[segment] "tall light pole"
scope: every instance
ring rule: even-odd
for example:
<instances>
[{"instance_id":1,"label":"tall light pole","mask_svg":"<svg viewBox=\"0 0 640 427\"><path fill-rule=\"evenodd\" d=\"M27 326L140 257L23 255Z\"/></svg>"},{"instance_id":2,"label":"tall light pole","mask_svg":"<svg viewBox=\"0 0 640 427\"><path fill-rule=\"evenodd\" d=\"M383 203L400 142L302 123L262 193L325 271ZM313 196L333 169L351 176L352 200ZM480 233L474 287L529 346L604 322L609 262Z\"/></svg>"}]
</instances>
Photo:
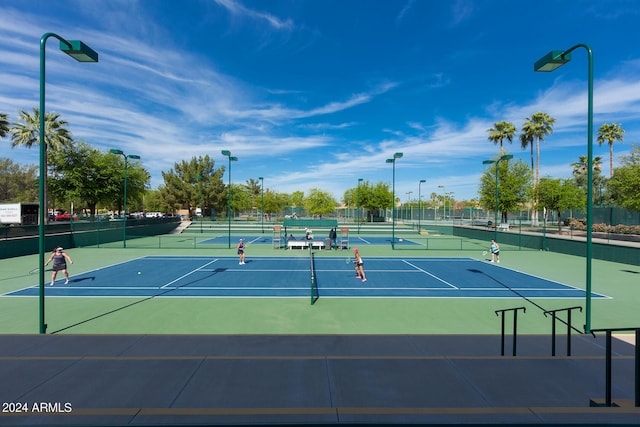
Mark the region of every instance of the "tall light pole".
<instances>
[{"instance_id":1,"label":"tall light pole","mask_svg":"<svg viewBox=\"0 0 640 427\"><path fill-rule=\"evenodd\" d=\"M200 227L201 235L203 232L203 213L204 213L203 208L203 204L202 183L202 176L200 175L196 175L195 178L199 181L199 185L200 205Z\"/></svg>"},{"instance_id":2,"label":"tall light pole","mask_svg":"<svg viewBox=\"0 0 640 427\"><path fill-rule=\"evenodd\" d=\"M54 33L44 33L40 40L40 71L39 82L40 86L39 101L39 202L39 313L39 332L42 334L46 333L44 293L45 253L45 214L47 210L46 189L46 167L45 122L46 115L45 106L45 52L46 42L50 37L54 37L60 41L59 49L79 62L98 62L98 53L94 51L80 40L67 40Z\"/></svg>"},{"instance_id":3,"label":"tall light pole","mask_svg":"<svg viewBox=\"0 0 640 427\"><path fill-rule=\"evenodd\" d=\"M421 184L426 182L426 180L425 179L421 179L419 182L419 187L418 210L418 230L420 234L421 228L420 222L421 220Z\"/></svg>"},{"instance_id":4,"label":"tall light pole","mask_svg":"<svg viewBox=\"0 0 640 427\"><path fill-rule=\"evenodd\" d=\"M259 179L261 182L262 205L261 211L262 223L262 232L264 235L264 219L265 215L264 208L264 177L260 176Z\"/></svg>"},{"instance_id":5,"label":"tall light pole","mask_svg":"<svg viewBox=\"0 0 640 427\"><path fill-rule=\"evenodd\" d=\"M443 220L446 220L446 201L445 190L445 186L443 185L439 185L438 188L441 189L442 189L443 203Z\"/></svg>"},{"instance_id":6,"label":"tall light pole","mask_svg":"<svg viewBox=\"0 0 640 427\"><path fill-rule=\"evenodd\" d=\"M411 199L410 198L412 193L414 193L411 191L409 191L404 194L407 194L407 203L409 207L410 211L410 219L412 222L413 218L412 213L412 208L410 203ZM406 216L406 211L405 214Z\"/></svg>"},{"instance_id":7,"label":"tall light pole","mask_svg":"<svg viewBox=\"0 0 640 427\"><path fill-rule=\"evenodd\" d=\"M228 248L231 249L231 212L230 208L231 198L231 161L238 161L238 157L231 156L231 152L228 150L221 150L222 155L228 157L228 167L229 171L228 186L228 201L227 206L228 228Z\"/></svg>"},{"instance_id":8,"label":"tall light pole","mask_svg":"<svg viewBox=\"0 0 640 427\"><path fill-rule=\"evenodd\" d=\"M122 155L124 159L124 173L123 196L123 210L124 214L123 221L123 248L126 248L126 232L127 210L127 171L128 159L140 159L140 156L136 155L125 155L121 150L115 149L110 149L110 153L118 155Z\"/></svg>"},{"instance_id":9,"label":"tall light pole","mask_svg":"<svg viewBox=\"0 0 640 427\"><path fill-rule=\"evenodd\" d=\"M360 206L360 183L365 180L362 178L358 178L358 217L357 215L358 223L358 234L360 234L360 224L361 218L360 220L361 215Z\"/></svg>"},{"instance_id":10,"label":"tall light pole","mask_svg":"<svg viewBox=\"0 0 640 427\"><path fill-rule=\"evenodd\" d=\"M393 158L387 159L385 163L391 163L393 171L392 186L392 239L391 243L392 245L392 249L395 249L395 166L396 160L403 157L403 152L397 152L393 154Z\"/></svg>"},{"instance_id":11,"label":"tall light pole","mask_svg":"<svg viewBox=\"0 0 640 427\"><path fill-rule=\"evenodd\" d=\"M586 298L585 321L585 333L590 333L591 329L591 307L592 251L592 225L593 221L592 210L593 180L593 73L593 56L592 49L587 44L578 44L565 51L552 51L534 63L534 72L551 72L560 67L571 60L571 52L579 48L583 48L587 51L588 59L588 97L587 120L588 131L587 152L587 192L586 245Z\"/></svg>"},{"instance_id":12,"label":"tall light pole","mask_svg":"<svg viewBox=\"0 0 640 427\"><path fill-rule=\"evenodd\" d=\"M499 205L498 200L499 196L498 185L498 169L500 161L505 160L513 159L513 155L509 154L501 155L497 160L487 160L483 161L483 164L495 164L495 197L494 195L495 200L494 221L494 240L498 241L497 240L498 215Z\"/></svg>"}]
</instances>

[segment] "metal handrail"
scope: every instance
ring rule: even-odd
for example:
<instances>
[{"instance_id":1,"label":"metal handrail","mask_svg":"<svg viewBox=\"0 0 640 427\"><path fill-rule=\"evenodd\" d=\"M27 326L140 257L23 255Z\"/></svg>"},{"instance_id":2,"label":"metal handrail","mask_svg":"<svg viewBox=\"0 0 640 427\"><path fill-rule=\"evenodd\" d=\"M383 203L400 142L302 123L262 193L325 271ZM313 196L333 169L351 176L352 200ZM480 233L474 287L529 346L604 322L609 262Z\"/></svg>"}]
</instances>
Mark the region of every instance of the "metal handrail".
<instances>
[{"instance_id":1,"label":"metal handrail","mask_svg":"<svg viewBox=\"0 0 640 427\"><path fill-rule=\"evenodd\" d=\"M635 331L635 396L634 407L640 407L640 327L633 327L631 328L613 328L591 329L591 332L594 337L596 332L606 332L606 342L605 373L606 377L605 386L605 406L610 407L612 406L612 398L611 394L612 386L612 378L611 374L612 362L612 332L631 331Z\"/></svg>"},{"instance_id":2,"label":"metal handrail","mask_svg":"<svg viewBox=\"0 0 640 427\"><path fill-rule=\"evenodd\" d=\"M567 311L567 356L571 356L571 326L572 310L577 309L582 313L582 307L580 306L573 307L543 311L546 318L548 313L552 315L552 356L556 356L556 318L557 320L556 312Z\"/></svg>"},{"instance_id":3,"label":"metal handrail","mask_svg":"<svg viewBox=\"0 0 640 427\"><path fill-rule=\"evenodd\" d=\"M495 311L497 317L500 313L502 314L501 325L501 356L504 356L505 338L505 312L512 311L514 312L513 323L513 342L512 355L516 356L517 329L517 314L518 310L523 310L526 314L526 307L517 307L513 308L498 310Z\"/></svg>"}]
</instances>

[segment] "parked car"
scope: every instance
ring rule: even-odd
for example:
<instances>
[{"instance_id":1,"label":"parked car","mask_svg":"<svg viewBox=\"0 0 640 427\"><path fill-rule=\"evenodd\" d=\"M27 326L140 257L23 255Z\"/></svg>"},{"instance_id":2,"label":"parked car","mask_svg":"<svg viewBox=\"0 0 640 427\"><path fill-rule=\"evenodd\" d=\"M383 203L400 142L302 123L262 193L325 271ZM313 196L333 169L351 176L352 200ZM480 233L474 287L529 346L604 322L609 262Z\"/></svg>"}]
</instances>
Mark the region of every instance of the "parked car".
<instances>
[{"instance_id":1,"label":"parked car","mask_svg":"<svg viewBox=\"0 0 640 427\"><path fill-rule=\"evenodd\" d=\"M76 215L71 216L71 214L67 213L56 214L55 219L57 221L70 221L71 219L76 220L78 219L78 216Z\"/></svg>"}]
</instances>

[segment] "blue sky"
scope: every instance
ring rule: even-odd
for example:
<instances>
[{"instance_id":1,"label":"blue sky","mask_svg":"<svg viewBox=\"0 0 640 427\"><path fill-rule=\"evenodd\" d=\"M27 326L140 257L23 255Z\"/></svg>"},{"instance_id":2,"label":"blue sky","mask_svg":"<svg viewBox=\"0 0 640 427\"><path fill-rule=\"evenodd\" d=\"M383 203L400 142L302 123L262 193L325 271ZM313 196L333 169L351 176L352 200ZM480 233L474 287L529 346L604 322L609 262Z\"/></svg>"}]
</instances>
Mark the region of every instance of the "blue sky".
<instances>
[{"instance_id":1,"label":"blue sky","mask_svg":"<svg viewBox=\"0 0 640 427\"><path fill-rule=\"evenodd\" d=\"M46 31L70 39L80 39L100 54L99 64L79 64L60 52L55 38L47 42L46 111L60 113L75 137L103 150L118 148L129 154L138 154L152 176L152 189L163 183L160 171L168 171L177 162L208 153L218 166L228 164L220 150L227 149L240 160L232 165L232 182L240 184L263 175L265 187L280 192L321 188L341 200L344 190L357 186L357 179L392 183L392 169L385 161L397 151L405 154L396 164L396 192L402 201L417 199L419 180L426 179L421 194L452 192L457 200L476 198L483 160L495 157L499 148L487 140L487 130L497 121L510 120L520 129L525 117L542 110L557 119L553 134L541 144L541 176L570 177L572 163L586 153L587 54L583 49L574 52L572 62L552 73L533 73L533 63L550 50L563 50L581 42L591 46L595 55L594 134L603 122L620 122L626 131L624 143L614 146L614 162L640 140L640 34L637 30L640 8L635 0L308 0L56 0L2 0L0 6L0 110L15 121L19 110L37 108L39 96L39 39ZM38 164L38 149L14 148L7 139L0 142L0 155L21 163ZM517 139L505 149L528 162L529 156ZM608 146L594 145L594 155L603 156L604 173L608 175Z\"/></svg>"}]
</instances>

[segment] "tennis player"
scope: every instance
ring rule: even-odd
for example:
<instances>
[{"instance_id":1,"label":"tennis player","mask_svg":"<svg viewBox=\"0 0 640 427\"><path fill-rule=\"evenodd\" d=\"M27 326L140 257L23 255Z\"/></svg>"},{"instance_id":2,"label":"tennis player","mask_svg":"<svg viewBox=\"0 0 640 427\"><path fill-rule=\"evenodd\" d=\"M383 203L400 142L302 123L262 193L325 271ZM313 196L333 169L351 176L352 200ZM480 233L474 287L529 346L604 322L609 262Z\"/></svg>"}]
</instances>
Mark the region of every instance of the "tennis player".
<instances>
[{"instance_id":1,"label":"tennis player","mask_svg":"<svg viewBox=\"0 0 640 427\"><path fill-rule=\"evenodd\" d=\"M74 264L70 256L64 252L62 247L57 247L53 252L48 260L45 264L46 267L53 259L52 277L51 281L50 286L53 286L56 279L57 273L58 271L62 271L63 274L66 279L65 284L69 284L69 276L67 270L67 266L66 261L68 260L70 264Z\"/></svg>"},{"instance_id":2,"label":"tennis player","mask_svg":"<svg viewBox=\"0 0 640 427\"><path fill-rule=\"evenodd\" d=\"M355 259L354 263L355 265L356 278L360 278L362 282L366 282L367 281L363 267L364 262L359 252L358 248L353 248Z\"/></svg>"},{"instance_id":3,"label":"tennis player","mask_svg":"<svg viewBox=\"0 0 640 427\"><path fill-rule=\"evenodd\" d=\"M243 239L240 239L238 244L237 247L237 252L239 256L239 265L244 265L245 263L245 252L244 254L245 245L243 241Z\"/></svg>"},{"instance_id":4,"label":"tennis player","mask_svg":"<svg viewBox=\"0 0 640 427\"><path fill-rule=\"evenodd\" d=\"M490 248L491 254L491 262L494 262L494 260L498 263L500 263L500 248L498 244L494 239L493 241L492 239Z\"/></svg>"}]
</instances>

